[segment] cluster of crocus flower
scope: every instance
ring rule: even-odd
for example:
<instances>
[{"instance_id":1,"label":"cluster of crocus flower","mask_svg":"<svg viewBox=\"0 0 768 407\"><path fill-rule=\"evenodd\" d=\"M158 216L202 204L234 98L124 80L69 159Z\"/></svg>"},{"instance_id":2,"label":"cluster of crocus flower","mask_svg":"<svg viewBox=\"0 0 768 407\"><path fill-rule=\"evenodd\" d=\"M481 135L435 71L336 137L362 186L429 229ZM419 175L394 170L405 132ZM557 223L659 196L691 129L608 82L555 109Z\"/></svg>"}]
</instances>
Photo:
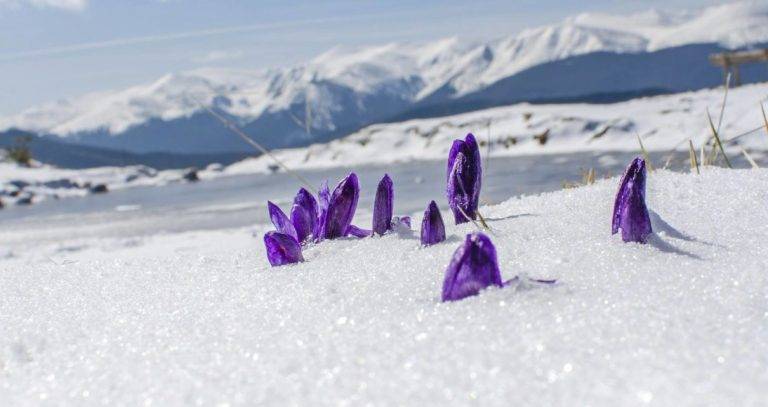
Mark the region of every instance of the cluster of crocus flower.
<instances>
[{"instance_id":1,"label":"cluster of crocus flower","mask_svg":"<svg viewBox=\"0 0 768 407\"><path fill-rule=\"evenodd\" d=\"M410 229L410 217L394 217L394 183L386 173L379 183L374 198L372 229L366 230L352 224L360 193L358 178L355 173L350 173L330 192L327 182L322 183L317 199L303 187L296 195L289 218L278 206L268 201L269 215L276 230L265 234L264 239L269 261L274 266L302 262L302 244L347 236L362 237L381 235L402 227ZM482 233L476 232L467 235L464 241L454 253L445 273L442 294L442 301L454 301L478 294L482 290L491 286L502 287L513 284L529 283L536 284L552 284L555 280L529 279L519 276L507 281L502 280L495 248L489 237ZM482 174L482 168L478 144L471 133L462 140L455 140L450 150L447 164L446 195L457 225L477 218ZM638 156L632 161L623 174L615 201L612 222L612 233L616 234L621 229L623 241L645 243L652 230L645 198L646 169L644 160ZM422 246L431 246L446 240L445 224L436 202L431 200L424 213L420 238Z\"/></svg>"},{"instance_id":2,"label":"cluster of crocus flower","mask_svg":"<svg viewBox=\"0 0 768 407\"><path fill-rule=\"evenodd\" d=\"M342 179L331 194L327 182L322 184L317 201L308 190L303 188L299 190L294 200L290 218L275 204L268 202L268 209L270 218L276 230L265 233L264 238L268 259L272 267L304 261L301 250L301 244L311 241L318 242L327 239L333 239L349 235L357 235L361 229L351 224L356 209L359 196L359 185L357 175L351 172L346 178Z\"/></svg>"},{"instance_id":3,"label":"cluster of crocus flower","mask_svg":"<svg viewBox=\"0 0 768 407\"><path fill-rule=\"evenodd\" d=\"M359 180L355 173L350 173L336 185L332 194L326 181L321 185L317 200L307 189L301 188L294 199L290 218L274 203L268 202L269 216L276 230L265 233L264 238L268 259L272 267L304 261L300 245L310 242L320 242L327 239L335 239L348 236L361 238L375 235L382 235L397 228L410 228L411 224L410 217L393 217L394 188L391 178L386 174L378 185L374 206L373 227L371 231L352 224L360 194Z\"/></svg>"},{"instance_id":4,"label":"cluster of crocus flower","mask_svg":"<svg viewBox=\"0 0 768 407\"><path fill-rule=\"evenodd\" d=\"M612 219L612 234L616 234L620 229L623 242L631 242L646 243L648 237L652 232L651 222L645 200L646 170L646 164L643 158L637 156L626 169L620 181L619 189L616 195Z\"/></svg>"}]
</instances>

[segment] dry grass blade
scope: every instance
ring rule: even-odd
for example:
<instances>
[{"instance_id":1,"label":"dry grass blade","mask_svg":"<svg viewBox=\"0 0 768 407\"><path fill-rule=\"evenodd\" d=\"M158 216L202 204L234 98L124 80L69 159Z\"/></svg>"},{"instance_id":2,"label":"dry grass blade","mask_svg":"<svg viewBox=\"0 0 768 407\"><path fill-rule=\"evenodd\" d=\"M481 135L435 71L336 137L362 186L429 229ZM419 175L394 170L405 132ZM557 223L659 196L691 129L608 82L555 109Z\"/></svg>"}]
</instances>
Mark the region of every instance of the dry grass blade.
<instances>
[{"instance_id":1,"label":"dry grass blade","mask_svg":"<svg viewBox=\"0 0 768 407\"><path fill-rule=\"evenodd\" d=\"M491 229L489 225L487 223L485 219L482 215L478 209L476 212L479 218L481 225L486 229L490 231L491 231Z\"/></svg>"},{"instance_id":2,"label":"dry grass blade","mask_svg":"<svg viewBox=\"0 0 768 407\"><path fill-rule=\"evenodd\" d=\"M595 183L596 177L596 171L593 167L589 172L587 181L589 185L591 185Z\"/></svg>"},{"instance_id":3,"label":"dry grass blade","mask_svg":"<svg viewBox=\"0 0 768 407\"><path fill-rule=\"evenodd\" d=\"M316 194L317 192L310 182L299 174L289 168L280 160L267 149L252 139L242 131L233 123L209 107L194 98L198 105L219 121L228 129L244 140L244 141L272 159L276 164L307 187L312 192Z\"/></svg>"},{"instance_id":4,"label":"dry grass blade","mask_svg":"<svg viewBox=\"0 0 768 407\"><path fill-rule=\"evenodd\" d=\"M689 138L689 151L691 166L691 168L692 172L695 168L696 173L700 175L699 165L696 157L696 153L692 142Z\"/></svg>"},{"instance_id":5,"label":"dry grass blade","mask_svg":"<svg viewBox=\"0 0 768 407\"><path fill-rule=\"evenodd\" d=\"M750 135L764 129L766 129L766 126L762 125L761 125L757 127L730 138L731 139L723 140L726 144L735 142L742 137Z\"/></svg>"},{"instance_id":6,"label":"dry grass blade","mask_svg":"<svg viewBox=\"0 0 768 407\"><path fill-rule=\"evenodd\" d=\"M733 168L722 145L718 132L715 127L708 109L707 110L707 116L712 133L713 131L713 136L720 151L722 153L728 168Z\"/></svg>"},{"instance_id":7,"label":"dry grass blade","mask_svg":"<svg viewBox=\"0 0 768 407\"><path fill-rule=\"evenodd\" d=\"M751 164L752 168L757 169L761 168L759 166L747 151L741 146L739 146L741 150L742 153L748 162Z\"/></svg>"},{"instance_id":8,"label":"dry grass blade","mask_svg":"<svg viewBox=\"0 0 768 407\"><path fill-rule=\"evenodd\" d=\"M763 119L764 119L764 121L766 132L768 132L768 118L766 115L766 113L763 105L761 101L760 105Z\"/></svg>"},{"instance_id":9,"label":"dry grass blade","mask_svg":"<svg viewBox=\"0 0 768 407\"><path fill-rule=\"evenodd\" d=\"M482 215L479 215L479 211L475 211L480 217L484 226L479 225L477 221L468 216L466 212L459 206L457 205L456 207L466 219L470 220L475 226L479 231L487 230L493 234L494 234L483 218Z\"/></svg>"},{"instance_id":10,"label":"dry grass blade","mask_svg":"<svg viewBox=\"0 0 768 407\"><path fill-rule=\"evenodd\" d=\"M729 72L726 77L724 95L717 127L717 133L720 132L723 119L728 96L728 92L730 85L731 77L731 73Z\"/></svg>"},{"instance_id":11,"label":"dry grass blade","mask_svg":"<svg viewBox=\"0 0 768 407\"><path fill-rule=\"evenodd\" d=\"M639 134L636 134L642 154L646 163L647 168L648 172L653 172L654 168L651 161L649 156L642 142L642 140Z\"/></svg>"},{"instance_id":12,"label":"dry grass blade","mask_svg":"<svg viewBox=\"0 0 768 407\"><path fill-rule=\"evenodd\" d=\"M487 123L487 147L485 161L486 159L486 170L491 167L490 166L490 159L492 146L491 127L492 120L490 118Z\"/></svg>"}]
</instances>

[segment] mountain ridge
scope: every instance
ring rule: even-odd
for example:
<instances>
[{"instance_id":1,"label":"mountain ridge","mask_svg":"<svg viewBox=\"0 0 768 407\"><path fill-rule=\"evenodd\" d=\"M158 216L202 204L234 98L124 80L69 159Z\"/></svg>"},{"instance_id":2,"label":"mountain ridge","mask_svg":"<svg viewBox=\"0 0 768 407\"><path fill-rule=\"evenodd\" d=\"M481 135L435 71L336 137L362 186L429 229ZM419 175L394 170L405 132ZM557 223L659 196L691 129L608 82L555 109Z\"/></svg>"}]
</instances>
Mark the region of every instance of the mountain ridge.
<instances>
[{"instance_id":1,"label":"mountain ridge","mask_svg":"<svg viewBox=\"0 0 768 407\"><path fill-rule=\"evenodd\" d=\"M340 136L369 124L395 117L408 117L409 113L431 106L450 106L455 111L480 102L489 105L539 99L578 98L578 92L562 92L542 87L536 94L521 92L519 97L497 97L500 93L518 92L518 88L500 86L526 76L533 70L546 70L557 77L578 75L567 65L593 55L606 66L583 65L606 72L604 77L614 77L610 66L632 54L650 58L656 53L701 44L710 45L687 60L671 57L673 62L705 65L704 53L714 50L741 48L768 41L768 4L751 0L709 7L695 12L664 12L655 10L627 15L585 13L566 18L561 23L525 30L516 35L481 43L465 43L455 37L424 43L394 43L351 49L336 47L303 64L291 67L253 70L204 68L166 75L151 83L120 90L93 93L76 98L44 104L10 117L0 118L0 129L17 128L58 137L67 141L144 153L158 151L193 153L247 149L226 141L225 129L211 125L211 121L199 118L203 104L224 114L270 148L299 146ZM652 80L639 87L623 87L615 83L600 84L584 91L582 95L636 92L643 88L664 88ZM709 66L692 88L717 85L717 70ZM685 69L679 69L674 75L685 75ZM670 92L688 89L674 88Z\"/></svg>"}]
</instances>

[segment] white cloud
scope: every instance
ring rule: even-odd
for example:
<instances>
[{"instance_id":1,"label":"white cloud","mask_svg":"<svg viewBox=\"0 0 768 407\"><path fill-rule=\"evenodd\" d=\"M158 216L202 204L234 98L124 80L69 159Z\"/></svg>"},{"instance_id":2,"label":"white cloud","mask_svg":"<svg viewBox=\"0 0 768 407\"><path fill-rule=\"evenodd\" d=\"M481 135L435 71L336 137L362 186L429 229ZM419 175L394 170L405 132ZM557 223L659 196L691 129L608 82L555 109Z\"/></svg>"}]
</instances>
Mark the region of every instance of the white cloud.
<instances>
[{"instance_id":1,"label":"white cloud","mask_svg":"<svg viewBox=\"0 0 768 407\"><path fill-rule=\"evenodd\" d=\"M89 0L0 0L0 6L17 7L24 5L30 5L37 8L55 8L73 11L79 11L84 9L87 5Z\"/></svg>"}]
</instances>

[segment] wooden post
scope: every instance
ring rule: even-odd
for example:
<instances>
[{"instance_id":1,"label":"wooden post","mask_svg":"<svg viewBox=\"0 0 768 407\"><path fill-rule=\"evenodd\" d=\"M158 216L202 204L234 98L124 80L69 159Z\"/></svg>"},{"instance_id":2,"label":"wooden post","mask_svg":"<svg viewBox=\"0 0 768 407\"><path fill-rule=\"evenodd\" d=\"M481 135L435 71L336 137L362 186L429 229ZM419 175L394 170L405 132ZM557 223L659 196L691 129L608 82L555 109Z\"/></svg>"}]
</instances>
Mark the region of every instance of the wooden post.
<instances>
[{"instance_id":1,"label":"wooden post","mask_svg":"<svg viewBox=\"0 0 768 407\"><path fill-rule=\"evenodd\" d=\"M734 86L740 86L742 82L740 75L740 64L768 61L768 49L761 49L759 50L753 50L729 52L714 54L710 55L709 60L713 65L722 67L726 79L729 72L733 74L733 80L732 82Z\"/></svg>"}]
</instances>

